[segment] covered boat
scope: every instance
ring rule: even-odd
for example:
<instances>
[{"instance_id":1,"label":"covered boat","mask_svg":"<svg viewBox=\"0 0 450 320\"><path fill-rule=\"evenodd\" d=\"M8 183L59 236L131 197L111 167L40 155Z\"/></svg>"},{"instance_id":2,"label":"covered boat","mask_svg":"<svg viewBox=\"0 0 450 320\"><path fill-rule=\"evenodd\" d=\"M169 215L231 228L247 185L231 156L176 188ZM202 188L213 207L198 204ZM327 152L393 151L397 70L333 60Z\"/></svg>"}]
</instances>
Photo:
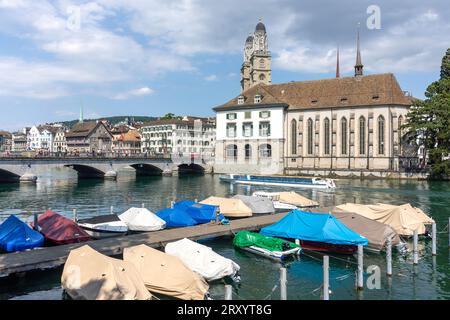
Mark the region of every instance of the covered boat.
<instances>
[{"instance_id":1,"label":"covered boat","mask_svg":"<svg viewBox=\"0 0 450 320\"><path fill-rule=\"evenodd\" d=\"M289 256L297 254L300 254L301 250L300 246L292 242L272 237L265 236L257 233L253 233L248 231L239 231L235 236L233 242L234 246L247 251L266 257L274 259L284 259Z\"/></svg>"},{"instance_id":2,"label":"covered boat","mask_svg":"<svg viewBox=\"0 0 450 320\"><path fill-rule=\"evenodd\" d=\"M183 200L175 203L174 206L175 209L179 209L184 211L193 219L199 224L211 223L211 221L216 221L216 217L220 221L224 220L224 216L219 212L218 206L200 203L189 200Z\"/></svg>"},{"instance_id":3,"label":"covered boat","mask_svg":"<svg viewBox=\"0 0 450 320\"><path fill-rule=\"evenodd\" d=\"M186 238L175 242L169 243L165 246L165 252L170 255L176 256L188 267L193 271L196 272L202 276L208 281L217 280L229 276L235 281L239 281L239 277L238 273L240 269L239 265L233 261L222 256L214 252L210 247L197 243Z\"/></svg>"},{"instance_id":4,"label":"covered boat","mask_svg":"<svg viewBox=\"0 0 450 320\"><path fill-rule=\"evenodd\" d=\"M377 252L383 250L389 239L391 239L392 246L399 246L403 245L399 236L394 229L387 225L367 218L359 214L345 211L335 208L328 210L320 210L325 213L329 212L349 228L368 239L368 245L365 249Z\"/></svg>"},{"instance_id":5,"label":"covered boat","mask_svg":"<svg viewBox=\"0 0 450 320\"><path fill-rule=\"evenodd\" d=\"M62 287L71 298L77 300L148 300L153 297L146 288L143 280L136 269L134 265L129 262L108 257L96 251L87 245L86 245L71 251L65 263L61 279Z\"/></svg>"},{"instance_id":6,"label":"covered boat","mask_svg":"<svg viewBox=\"0 0 450 320\"><path fill-rule=\"evenodd\" d=\"M200 203L212 205L219 206L221 212L225 217L234 218L248 217L252 216L252 211L242 200L238 199L227 198L217 197L212 196L200 202Z\"/></svg>"},{"instance_id":7,"label":"covered boat","mask_svg":"<svg viewBox=\"0 0 450 320\"><path fill-rule=\"evenodd\" d=\"M164 229L166 225L166 222L152 212L145 208L138 208L134 207L129 209L123 213L119 215L119 219L125 223L130 231L155 231Z\"/></svg>"},{"instance_id":8,"label":"covered boat","mask_svg":"<svg viewBox=\"0 0 450 320\"><path fill-rule=\"evenodd\" d=\"M306 188L333 189L337 188L333 179L311 178L290 177L286 176L265 176L243 175L238 175L230 174L228 175L220 176L219 178L221 181L240 184L255 185L283 186L291 187Z\"/></svg>"},{"instance_id":9,"label":"covered boat","mask_svg":"<svg viewBox=\"0 0 450 320\"><path fill-rule=\"evenodd\" d=\"M203 300L207 294L209 287L206 281L198 274L189 269L179 258L149 247L145 245L140 245L124 249L123 256L124 260L133 264L137 269L149 291L173 297L184 300Z\"/></svg>"},{"instance_id":10,"label":"covered boat","mask_svg":"<svg viewBox=\"0 0 450 320\"><path fill-rule=\"evenodd\" d=\"M126 223L121 220L117 215L113 214L107 215L102 215L86 219L79 220L78 225L84 229L90 236L96 239L118 236L127 234L128 228Z\"/></svg>"},{"instance_id":11,"label":"covered boat","mask_svg":"<svg viewBox=\"0 0 450 320\"><path fill-rule=\"evenodd\" d=\"M393 228L400 236L412 236L415 230L417 230L419 235L426 233L426 225L434 222L434 220L429 217L419 209L413 207L409 204L406 204L398 206L385 204L367 205L349 203L337 206L338 209L349 212L354 212L373 220L386 224Z\"/></svg>"},{"instance_id":12,"label":"covered boat","mask_svg":"<svg viewBox=\"0 0 450 320\"><path fill-rule=\"evenodd\" d=\"M183 210L176 208L166 208L157 212L156 215L160 218L166 222L166 227L168 228L187 227L197 225L197 221L192 218L188 213Z\"/></svg>"},{"instance_id":13,"label":"covered boat","mask_svg":"<svg viewBox=\"0 0 450 320\"><path fill-rule=\"evenodd\" d=\"M364 237L350 229L331 214L316 213L297 210L293 210L288 214L276 223L270 226L263 228L260 233L267 236L271 236L289 239L299 239L301 243L302 248L310 250L350 254L356 251L358 245L368 246L368 240Z\"/></svg>"},{"instance_id":14,"label":"covered boat","mask_svg":"<svg viewBox=\"0 0 450 320\"><path fill-rule=\"evenodd\" d=\"M302 196L295 192L267 192L260 191L252 193L254 196L265 197L271 199L275 202L277 201L281 203L290 205L294 206L298 208L304 208L317 207L319 206L318 202L314 201Z\"/></svg>"},{"instance_id":15,"label":"covered boat","mask_svg":"<svg viewBox=\"0 0 450 320\"><path fill-rule=\"evenodd\" d=\"M44 245L44 237L38 232L34 230L29 226L14 215L10 215L0 226L0 250L7 252L11 252L22 251L35 248L40 247Z\"/></svg>"},{"instance_id":16,"label":"covered boat","mask_svg":"<svg viewBox=\"0 0 450 320\"><path fill-rule=\"evenodd\" d=\"M232 198L242 200L244 203L246 205L252 210L253 214L271 214L275 213L275 210L273 202L268 198L252 196L240 195L236 195Z\"/></svg>"},{"instance_id":17,"label":"covered boat","mask_svg":"<svg viewBox=\"0 0 450 320\"><path fill-rule=\"evenodd\" d=\"M47 210L46 212L38 217L38 222L39 230L45 238L45 240L52 244L59 245L76 243L83 242L91 240L91 236L85 231L74 221L50 210Z\"/></svg>"}]
</instances>

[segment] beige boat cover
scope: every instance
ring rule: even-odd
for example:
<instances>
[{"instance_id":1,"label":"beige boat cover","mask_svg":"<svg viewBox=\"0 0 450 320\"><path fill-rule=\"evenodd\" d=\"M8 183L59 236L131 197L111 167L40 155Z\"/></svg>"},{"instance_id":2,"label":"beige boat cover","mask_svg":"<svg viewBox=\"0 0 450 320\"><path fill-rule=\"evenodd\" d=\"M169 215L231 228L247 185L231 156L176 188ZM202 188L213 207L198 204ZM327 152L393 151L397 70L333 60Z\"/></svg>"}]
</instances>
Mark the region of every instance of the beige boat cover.
<instances>
[{"instance_id":1,"label":"beige boat cover","mask_svg":"<svg viewBox=\"0 0 450 320\"><path fill-rule=\"evenodd\" d=\"M138 272L142 277L147 288L152 292L163 294L185 300L204 300L205 295L209 289L207 282L198 274L192 271L178 258L147 246L145 245L139 245L133 247L124 249L123 256L124 260L131 263L137 268Z\"/></svg>"},{"instance_id":2,"label":"beige boat cover","mask_svg":"<svg viewBox=\"0 0 450 320\"><path fill-rule=\"evenodd\" d=\"M253 215L252 211L242 200L234 198L230 198L214 197L212 196L199 203L219 206L220 212L226 217L236 218L241 217L249 217Z\"/></svg>"},{"instance_id":3,"label":"beige boat cover","mask_svg":"<svg viewBox=\"0 0 450 320\"><path fill-rule=\"evenodd\" d=\"M96 251L87 245L86 245L71 251L65 264L61 280L62 287L66 290L70 297L77 300L148 300L153 297L146 288L143 280L135 268L131 263L108 257Z\"/></svg>"},{"instance_id":4,"label":"beige boat cover","mask_svg":"<svg viewBox=\"0 0 450 320\"><path fill-rule=\"evenodd\" d=\"M278 201L289 204L294 205L300 208L305 207L312 207L320 205L315 201L314 201L302 196L295 192L280 192L278 193L280 196Z\"/></svg>"},{"instance_id":5,"label":"beige boat cover","mask_svg":"<svg viewBox=\"0 0 450 320\"><path fill-rule=\"evenodd\" d=\"M432 223L434 221L422 211L415 208L408 204L398 206L385 204L367 205L348 203L346 204L337 206L337 208L345 211L357 213L373 220L389 225L400 235L411 236L416 229L419 234L423 234L427 231L425 225Z\"/></svg>"}]
</instances>

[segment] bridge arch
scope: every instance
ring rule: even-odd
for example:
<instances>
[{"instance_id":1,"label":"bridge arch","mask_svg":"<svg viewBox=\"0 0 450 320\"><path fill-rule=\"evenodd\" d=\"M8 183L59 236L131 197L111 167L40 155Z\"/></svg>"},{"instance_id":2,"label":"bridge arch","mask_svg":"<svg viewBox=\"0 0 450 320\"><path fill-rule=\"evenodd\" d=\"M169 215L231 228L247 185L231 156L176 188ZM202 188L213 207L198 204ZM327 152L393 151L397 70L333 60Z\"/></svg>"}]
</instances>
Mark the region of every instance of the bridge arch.
<instances>
[{"instance_id":1,"label":"bridge arch","mask_svg":"<svg viewBox=\"0 0 450 320\"><path fill-rule=\"evenodd\" d=\"M20 175L17 174L7 170L3 169L0 168L0 183L9 182L18 182L20 179Z\"/></svg>"},{"instance_id":2,"label":"bridge arch","mask_svg":"<svg viewBox=\"0 0 450 320\"><path fill-rule=\"evenodd\" d=\"M157 166L155 165L143 163L138 163L134 164L129 165L134 168L136 171L136 176L160 176L163 174L163 170Z\"/></svg>"},{"instance_id":3,"label":"bridge arch","mask_svg":"<svg viewBox=\"0 0 450 320\"><path fill-rule=\"evenodd\" d=\"M95 167L86 165L74 164L69 164L67 165L63 165L66 167L71 168L77 172L80 179L91 179L104 178L105 174L105 172Z\"/></svg>"},{"instance_id":4,"label":"bridge arch","mask_svg":"<svg viewBox=\"0 0 450 320\"><path fill-rule=\"evenodd\" d=\"M192 163L188 164L182 164L178 165L178 170L179 174L200 174L200 175L205 173L205 168L202 166L198 164Z\"/></svg>"}]
</instances>

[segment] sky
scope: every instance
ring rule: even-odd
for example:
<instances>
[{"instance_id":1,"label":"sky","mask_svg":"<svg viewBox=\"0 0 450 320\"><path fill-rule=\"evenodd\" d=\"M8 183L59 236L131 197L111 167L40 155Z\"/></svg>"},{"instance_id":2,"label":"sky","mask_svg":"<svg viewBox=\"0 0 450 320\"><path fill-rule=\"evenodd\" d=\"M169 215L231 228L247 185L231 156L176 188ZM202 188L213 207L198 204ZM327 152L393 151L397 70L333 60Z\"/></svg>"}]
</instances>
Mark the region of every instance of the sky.
<instances>
[{"instance_id":1,"label":"sky","mask_svg":"<svg viewBox=\"0 0 450 320\"><path fill-rule=\"evenodd\" d=\"M441 60L450 43L450 7L447 0L339 0L232 0L222 1L200 0L108 0L86 1L64 0L0 0L0 129L11 131L41 123L77 119L82 105L86 119L118 115L136 115L161 116L169 112L181 115L214 116L212 108L233 98L240 93L240 71L245 40L261 18L266 27L272 59L272 82L277 83L335 77L336 49L339 45L342 76L352 76L356 53L355 43L357 26L360 22L362 59L365 74L391 72L395 74L403 89L421 99L428 84L438 79Z\"/></svg>"}]
</instances>

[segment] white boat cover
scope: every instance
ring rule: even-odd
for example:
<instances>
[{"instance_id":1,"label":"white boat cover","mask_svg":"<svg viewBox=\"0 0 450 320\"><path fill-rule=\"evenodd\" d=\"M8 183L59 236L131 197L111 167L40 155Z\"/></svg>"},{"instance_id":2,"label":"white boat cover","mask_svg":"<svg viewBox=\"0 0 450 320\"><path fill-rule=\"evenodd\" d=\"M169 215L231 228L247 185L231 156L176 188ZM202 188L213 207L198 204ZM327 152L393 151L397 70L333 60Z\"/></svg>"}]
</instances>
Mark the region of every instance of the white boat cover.
<instances>
[{"instance_id":1,"label":"white boat cover","mask_svg":"<svg viewBox=\"0 0 450 320\"><path fill-rule=\"evenodd\" d=\"M419 234L423 234L427 231L425 225L433 223L434 221L419 209L413 207L409 204L406 204L398 206L385 204L367 205L349 203L337 206L337 208L345 211L357 213L370 219L389 225L400 235L409 236L413 235L415 229Z\"/></svg>"},{"instance_id":2,"label":"white boat cover","mask_svg":"<svg viewBox=\"0 0 450 320\"><path fill-rule=\"evenodd\" d=\"M160 218L152 212L145 208L140 208L132 207L120 215L119 214L119 218L127 225L129 230L134 231L155 231L160 230L165 228L166 222Z\"/></svg>"},{"instance_id":3,"label":"white boat cover","mask_svg":"<svg viewBox=\"0 0 450 320\"><path fill-rule=\"evenodd\" d=\"M188 268L204 277L207 281L211 281L223 278L227 276L234 278L240 269L240 266L231 260L224 257L216 253L209 247L200 244L185 238L176 242L168 243L165 247L165 252L170 255L177 256Z\"/></svg>"},{"instance_id":4,"label":"white boat cover","mask_svg":"<svg viewBox=\"0 0 450 320\"><path fill-rule=\"evenodd\" d=\"M148 300L153 297L146 288L143 280L132 263L108 257L96 251L87 245L86 245L71 251L65 264L61 279L62 286L71 298L78 300Z\"/></svg>"},{"instance_id":5,"label":"white boat cover","mask_svg":"<svg viewBox=\"0 0 450 320\"><path fill-rule=\"evenodd\" d=\"M140 245L124 249L123 256L124 260L133 264L143 279L145 284L149 291L186 300L203 300L209 289L207 282L198 274L189 269L179 258L149 247L145 245Z\"/></svg>"},{"instance_id":6,"label":"white boat cover","mask_svg":"<svg viewBox=\"0 0 450 320\"><path fill-rule=\"evenodd\" d=\"M246 205L252 210L253 214L270 214L275 212L274 204L273 203L270 199L263 197L250 196L242 195L236 195L231 198L243 200L244 204Z\"/></svg>"},{"instance_id":7,"label":"white boat cover","mask_svg":"<svg viewBox=\"0 0 450 320\"><path fill-rule=\"evenodd\" d=\"M267 192L260 191L253 193L253 195L263 197L267 197L275 201L292 205L299 207L297 208L315 207L319 205L316 201L314 201L302 196L295 192Z\"/></svg>"},{"instance_id":8,"label":"white boat cover","mask_svg":"<svg viewBox=\"0 0 450 320\"><path fill-rule=\"evenodd\" d=\"M226 217L236 218L243 217L248 217L252 216L252 211L242 200L238 199L227 198L217 197L212 196L200 202L200 203L212 205L219 206L220 212Z\"/></svg>"},{"instance_id":9,"label":"white boat cover","mask_svg":"<svg viewBox=\"0 0 450 320\"><path fill-rule=\"evenodd\" d=\"M79 220L78 224L80 227L95 230L102 232L110 232L125 233L128 231L128 227L118 216L114 214L108 215L102 215L91 218Z\"/></svg>"}]
</instances>

